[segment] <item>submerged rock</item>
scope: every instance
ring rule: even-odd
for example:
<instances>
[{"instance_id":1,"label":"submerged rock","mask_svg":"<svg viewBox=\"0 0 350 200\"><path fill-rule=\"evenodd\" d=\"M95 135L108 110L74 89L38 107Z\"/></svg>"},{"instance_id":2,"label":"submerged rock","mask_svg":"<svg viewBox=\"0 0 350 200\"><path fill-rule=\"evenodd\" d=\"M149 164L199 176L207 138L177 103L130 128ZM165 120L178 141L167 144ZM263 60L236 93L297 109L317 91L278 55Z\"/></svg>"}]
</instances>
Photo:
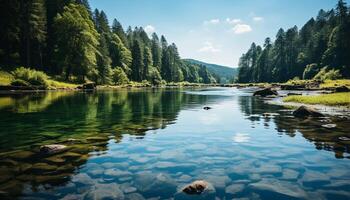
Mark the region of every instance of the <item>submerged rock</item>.
<instances>
[{"instance_id":1,"label":"submerged rock","mask_svg":"<svg viewBox=\"0 0 350 200\"><path fill-rule=\"evenodd\" d=\"M207 110L209 110L213 108L206 106L202 109Z\"/></svg>"},{"instance_id":2,"label":"submerged rock","mask_svg":"<svg viewBox=\"0 0 350 200\"><path fill-rule=\"evenodd\" d=\"M197 180L199 181L195 181L188 185L183 188L182 191L183 192L187 194L193 195L194 194L201 194L204 190L209 189L207 188L211 185L209 183L203 180Z\"/></svg>"},{"instance_id":3,"label":"submerged rock","mask_svg":"<svg viewBox=\"0 0 350 200\"><path fill-rule=\"evenodd\" d=\"M261 96L263 97L275 95L277 96L278 95L277 91L273 90L270 88L264 88L266 89L259 90L255 92L254 92L253 96Z\"/></svg>"},{"instance_id":4,"label":"submerged rock","mask_svg":"<svg viewBox=\"0 0 350 200\"><path fill-rule=\"evenodd\" d=\"M321 113L312 108L304 106L301 106L293 112L293 115L296 117L323 117L325 116Z\"/></svg>"},{"instance_id":5,"label":"submerged rock","mask_svg":"<svg viewBox=\"0 0 350 200\"><path fill-rule=\"evenodd\" d=\"M53 145L44 145L40 147L40 153L45 154L51 154L58 153L66 149L66 146L65 145L61 145L55 144Z\"/></svg>"}]
</instances>

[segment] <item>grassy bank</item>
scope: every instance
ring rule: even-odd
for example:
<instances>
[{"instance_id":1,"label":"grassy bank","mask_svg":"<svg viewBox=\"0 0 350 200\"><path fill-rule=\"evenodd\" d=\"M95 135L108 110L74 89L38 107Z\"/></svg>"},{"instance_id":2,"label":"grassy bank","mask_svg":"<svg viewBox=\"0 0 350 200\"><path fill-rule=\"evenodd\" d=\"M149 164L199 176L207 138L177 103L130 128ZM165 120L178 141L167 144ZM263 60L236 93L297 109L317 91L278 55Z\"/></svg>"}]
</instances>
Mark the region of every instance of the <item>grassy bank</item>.
<instances>
[{"instance_id":1,"label":"grassy bank","mask_svg":"<svg viewBox=\"0 0 350 200\"><path fill-rule=\"evenodd\" d=\"M45 87L48 89L73 89L77 88L78 85L76 84L59 81L52 79L49 75L48 77L46 74L44 79L43 77L41 81L45 82ZM13 73L1 70L0 71L0 85L5 86L11 85L16 80L18 81L18 77L17 80L16 78L13 74ZM22 80L21 78L21 80L26 82L26 80ZM26 84L30 85L29 83ZM26 76L28 76L27 74Z\"/></svg>"},{"instance_id":2,"label":"grassy bank","mask_svg":"<svg viewBox=\"0 0 350 200\"><path fill-rule=\"evenodd\" d=\"M284 103L285 102L292 102L308 104L317 104L333 106L345 106L350 107L350 92L345 92L347 93L342 93L324 94L320 95L302 96L290 96L283 98Z\"/></svg>"}]
</instances>

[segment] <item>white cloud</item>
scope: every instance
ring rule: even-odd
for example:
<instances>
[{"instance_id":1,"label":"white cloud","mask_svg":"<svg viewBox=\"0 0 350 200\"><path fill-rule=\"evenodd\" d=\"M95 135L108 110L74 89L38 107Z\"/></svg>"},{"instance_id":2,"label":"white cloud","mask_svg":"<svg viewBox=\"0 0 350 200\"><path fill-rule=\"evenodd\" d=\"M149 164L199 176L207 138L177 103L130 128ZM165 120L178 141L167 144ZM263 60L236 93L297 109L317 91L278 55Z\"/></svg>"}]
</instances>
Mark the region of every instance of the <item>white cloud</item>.
<instances>
[{"instance_id":1,"label":"white cloud","mask_svg":"<svg viewBox=\"0 0 350 200\"><path fill-rule=\"evenodd\" d=\"M264 20L264 18L262 17L253 17L253 20L256 22L260 22Z\"/></svg>"},{"instance_id":2,"label":"white cloud","mask_svg":"<svg viewBox=\"0 0 350 200\"><path fill-rule=\"evenodd\" d=\"M221 50L213 45L211 42L205 42L203 47L202 47L197 51L202 52L208 52L213 53L220 52Z\"/></svg>"},{"instance_id":3,"label":"white cloud","mask_svg":"<svg viewBox=\"0 0 350 200\"><path fill-rule=\"evenodd\" d=\"M150 35L155 32L155 27L151 25L147 25L144 29L147 34Z\"/></svg>"},{"instance_id":4,"label":"white cloud","mask_svg":"<svg viewBox=\"0 0 350 200\"><path fill-rule=\"evenodd\" d=\"M220 23L220 20L218 19L213 19L205 21L202 23L205 25L215 25Z\"/></svg>"},{"instance_id":5,"label":"white cloud","mask_svg":"<svg viewBox=\"0 0 350 200\"><path fill-rule=\"evenodd\" d=\"M226 18L226 22L230 24L237 24L242 22L241 19L236 19Z\"/></svg>"},{"instance_id":6,"label":"white cloud","mask_svg":"<svg viewBox=\"0 0 350 200\"><path fill-rule=\"evenodd\" d=\"M253 31L252 30L252 29L249 25L245 24L239 24L235 25L232 29L232 31L236 34L241 34L249 32Z\"/></svg>"}]
</instances>

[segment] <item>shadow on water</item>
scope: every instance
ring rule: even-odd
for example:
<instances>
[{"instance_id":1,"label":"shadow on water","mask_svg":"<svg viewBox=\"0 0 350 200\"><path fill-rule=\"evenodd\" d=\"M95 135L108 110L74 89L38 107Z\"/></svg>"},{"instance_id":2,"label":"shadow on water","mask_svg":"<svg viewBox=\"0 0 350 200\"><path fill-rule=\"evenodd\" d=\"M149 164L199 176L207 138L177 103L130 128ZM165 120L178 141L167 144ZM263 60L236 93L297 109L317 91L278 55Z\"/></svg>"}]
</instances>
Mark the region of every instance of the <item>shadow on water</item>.
<instances>
[{"instance_id":1,"label":"shadow on water","mask_svg":"<svg viewBox=\"0 0 350 200\"><path fill-rule=\"evenodd\" d=\"M0 111L1 115L0 126L0 195L19 196L28 184L35 190L39 188L60 185L67 183L78 168L85 163L91 154L102 154L108 150L108 141L118 142L122 140L123 134L134 135L136 139L142 139L147 131L164 128L175 121L179 112L184 109L199 107L213 99L218 98L213 96L193 95L175 90L160 89L146 90L124 90L116 91L108 91L87 93L83 92L55 92L28 94L20 94L0 97ZM47 156L40 155L39 150L40 146L47 144L63 144L68 146L67 150L59 154Z\"/></svg>"},{"instance_id":2,"label":"shadow on water","mask_svg":"<svg viewBox=\"0 0 350 200\"><path fill-rule=\"evenodd\" d=\"M333 151L336 158L350 158L350 156L344 156L344 153L350 154L350 140L344 140L340 139L349 137L348 127L350 127L350 121L346 118L333 117L317 118L296 118L292 115L292 111L284 108L278 105L264 103L262 99L257 97L239 97L239 102L241 110L252 123L252 127L257 122L263 122L266 127L270 126L270 121L274 124L278 133L287 135L291 137L295 137L297 133L301 133L304 138L314 144L316 149L322 150ZM321 126L327 124L336 124L336 128L328 128Z\"/></svg>"}]
</instances>

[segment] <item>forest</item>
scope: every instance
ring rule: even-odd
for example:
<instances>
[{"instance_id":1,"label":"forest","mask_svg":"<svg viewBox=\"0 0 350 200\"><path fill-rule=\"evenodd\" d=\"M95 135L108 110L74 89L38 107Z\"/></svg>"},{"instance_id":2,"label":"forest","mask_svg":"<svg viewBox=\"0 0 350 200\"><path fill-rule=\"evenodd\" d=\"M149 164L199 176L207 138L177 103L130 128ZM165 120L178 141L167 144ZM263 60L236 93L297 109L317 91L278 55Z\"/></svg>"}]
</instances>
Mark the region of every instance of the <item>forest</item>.
<instances>
[{"instance_id":1,"label":"forest","mask_svg":"<svg viewBox=\"0 0 350 200\"><path fill-rule=\"evenodd\" d=\"M350 9L343 0L339 0L335 8L328 11L320 10L316 18L312 18L299 30L297 26L285 30L281 28L278 30L274 43L270 38L266 38L262 47L253 42L248 51L241 56L239 64L239 73L237 81L241 83L256 82L285 82L291 79L314 79L318 80L348 78L350 77Z\"/></svg>"},{"instance_id":2,"label":"forest","mask_svg":"<svg viewBox=\"0 0 350 200\"><path fill-rule=\"evenodd\" d=\"M87 0L12 0L10 1L1 1L0 20L0 69L6 71L14 71L19 76L33 72L43 72L51 77L68 82L80 83L91 81L101 85L114 84L122 84L130 81L141 82L148 82L153 85L157 85L163 82L180 82L185 81L193 83L213 83L217 81L205 66L191 63L181 60L177 47L174 43L168 43L164 35L159 37L155 32L150 38L142 27L131 28L130 26L125 30L116 18L110 27L105 11L97 10L92 11ZM16 80L14 84L23 84L23 80Z\"/></svg>"}]
</instances>

